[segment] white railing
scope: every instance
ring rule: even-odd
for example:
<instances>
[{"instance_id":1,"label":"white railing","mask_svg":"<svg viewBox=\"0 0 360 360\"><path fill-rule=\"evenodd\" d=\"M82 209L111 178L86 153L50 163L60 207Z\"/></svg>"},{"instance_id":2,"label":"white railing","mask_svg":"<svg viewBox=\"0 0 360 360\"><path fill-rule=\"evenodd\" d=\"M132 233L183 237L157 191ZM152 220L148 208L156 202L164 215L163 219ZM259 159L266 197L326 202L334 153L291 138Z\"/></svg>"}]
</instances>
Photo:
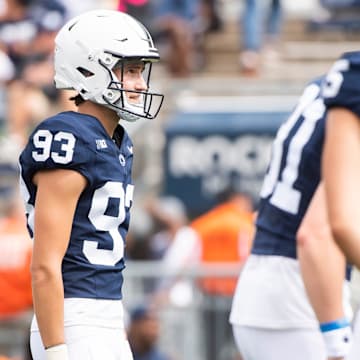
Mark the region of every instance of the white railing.
<instances>
[{"instance_id":1,"label":"white railing","mask_svg":"<svg viewBox=\"0 0 360 360\"><path fill-rule=\"evenodd\" d=\"M124 282L123 291L125 308L129 311L136 305L153 301L158 305L161 334L159 341L159 347L172 356L171 360L235 360L236 349L233 340L230 326L228 320L232 297L210 296L203 292L199 285L199 280L205 277L233 277L237 279L240 270L239 266L222 264L206 265L190 265L177 274L169 272L162 262L140 261L127 261L127 266L124 272ZM24 356L24 348L28 339L28 331L31 315L26 314L13 319L0 320L0 355L6 355L16 357L22 360ZM173 285L164 300L164 291L160 292L155 296L154 290L169 284ZM213 351L211 344L217 348L218 354ZM210 359L209 351L214 355Z\"/></svg>"},{"instance_id":2,"label":"white railing","mask_svg":"<svg viewBox=\"0 0 360 360\"><path fill-rule=\"evenodd\" d=\"M159 345L165 351L171 354L176 354L175 360L189 359L196 360L229 360L236 359L236 348L233 340L231 328L228 322L228 316L230 311L232 296L217 296L209 295L203 291L199 285L201 279L207 277L229 277L238 278L240 270L239 266L224 264L200 265L190 264L180 272L176 274L171 273L162 262L150 262L128 261L124 274L124 304L129 311L134 304L153 301L159 304L159 312L162 330ZM167 293L165 302L160 289L171 284L172 285Z\"/></svg>"}]
</instances>

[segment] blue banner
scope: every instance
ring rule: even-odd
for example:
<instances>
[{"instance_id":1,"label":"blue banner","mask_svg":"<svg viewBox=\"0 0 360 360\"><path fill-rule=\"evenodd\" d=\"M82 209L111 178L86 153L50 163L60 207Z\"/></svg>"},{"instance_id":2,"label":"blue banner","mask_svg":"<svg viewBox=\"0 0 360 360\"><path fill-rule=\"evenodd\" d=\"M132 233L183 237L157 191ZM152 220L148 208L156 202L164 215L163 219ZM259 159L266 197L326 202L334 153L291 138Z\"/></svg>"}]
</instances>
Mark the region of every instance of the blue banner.
<instances>
[{"instance_id":1,"label":"blue banner","mask_svg":"<svg viewBox=\"0 0 360 360\"><path fill-rule=\"evenodd\" d=\"M187 207L190 217L196 216L207 210L215 204L217 195L231 185L237 190L250 194L256 204L262 181L268 165L273 139L279 126L286 118L289 112L255 112L210 112L177 112L165 130L166 134L166 144L164 154L165 177L164 182L164 191L166 195L173 195L181 199Z\"/></svg>"}]
</instances>

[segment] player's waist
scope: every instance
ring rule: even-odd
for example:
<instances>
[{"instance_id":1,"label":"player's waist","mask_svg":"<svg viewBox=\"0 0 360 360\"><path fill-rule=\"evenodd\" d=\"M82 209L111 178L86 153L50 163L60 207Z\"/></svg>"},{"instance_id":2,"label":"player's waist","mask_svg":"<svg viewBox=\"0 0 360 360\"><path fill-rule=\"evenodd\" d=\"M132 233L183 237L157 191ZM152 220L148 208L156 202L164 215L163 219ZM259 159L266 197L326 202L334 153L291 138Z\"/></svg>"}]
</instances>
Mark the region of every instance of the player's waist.
<instances>
[{"instance_id":1,"label":"player's waist","mask_svg":"<svg viewBox=\"0 0 360 360\"><path fill-rule=\"evenodd\" d=\"M251 252L252 254L261 255L267 255L282 256L295 259L297 258L296 249L296 239L282 236L278 234L273 233L269 231L258 227L256 230L255 238L253 244Z\"/></svg>"},{"instance_id":2,"label":"player's waist","mask_svg":"<svg viewBox=\"0 0 360 360\"><path fill-rule=\"evenodd\" d=\"M101 300L77 298L68 298L64 300L64 327L81 325L84 326L99 326L107 328L113 328L124 329L124 310L122 300ZM38 329L36 318L34 317L31 326L31 331L37 331Z\"/></svg>"},{"instance_id":3,"label":"player's waist","mask_svg":"<svg viewBox=\"0 0 360 360\"><path fill-rule=\"evenodd\" d=\"M121 265L114 267L109 266L105 267L98 266L98 267L90 266L86 268L82 267L75 268L76 264L72 265L72 267L66 266L68 265L64 260L63 265L63 271L64 297L67 298L100 299L109 300L122 300L122 288L123 280L122 271L125 266Z\"/></svg>"}]
</instances>

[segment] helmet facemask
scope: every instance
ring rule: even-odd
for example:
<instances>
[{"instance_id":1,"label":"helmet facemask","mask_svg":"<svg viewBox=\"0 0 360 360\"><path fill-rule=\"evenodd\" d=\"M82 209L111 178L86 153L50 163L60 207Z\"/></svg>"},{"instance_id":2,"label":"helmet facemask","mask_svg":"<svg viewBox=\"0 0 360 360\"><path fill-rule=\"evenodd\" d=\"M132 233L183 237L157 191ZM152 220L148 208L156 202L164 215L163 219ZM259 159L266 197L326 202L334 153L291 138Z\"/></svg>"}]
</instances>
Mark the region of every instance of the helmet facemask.
<instances>
[{"instance_id":1,"label":"helmet facemask","mask_svg":"<svg viewBox=\"0 0 360 360\"><path fill-rule=\"evenodd\" d=\"M157 116L162 104L164 96L158 93L154 93L149 91L152 64L151 60L138 58L123 58L109 53L109 57L114 57L116 60L115 65L109 67L106 63L99 59L99 64L105 68L109 75L110 81L102 95L102 98L105 106L115 111L121 119L132 122L137 120L140 118L149 119L153 119ZM125 66L134 62L143 64L144 68L142 75L146 85L146 90L142 91L125 89L124 84ZM137 97L135 102L130 100L131 94L140 94L140 97ZM119 76L114 73L117 68Z\"/></svg>"}]
</instances>

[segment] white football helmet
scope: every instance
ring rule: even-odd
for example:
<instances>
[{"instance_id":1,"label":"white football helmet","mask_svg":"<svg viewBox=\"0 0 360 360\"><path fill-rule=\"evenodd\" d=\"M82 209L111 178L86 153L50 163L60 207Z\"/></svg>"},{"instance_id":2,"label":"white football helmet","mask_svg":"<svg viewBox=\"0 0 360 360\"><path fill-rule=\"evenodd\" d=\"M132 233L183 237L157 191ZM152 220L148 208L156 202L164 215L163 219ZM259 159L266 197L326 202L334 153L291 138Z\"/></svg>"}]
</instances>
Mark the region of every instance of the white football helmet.
<instances>
[{"instance_id":1,"label":"white football helmet","mask_svg":"<svg viewBox=\"0 0 360 360\"><path fill-rule=\"evenodd\" d=\"M84 100L89 100L107 107L115 111L122 120L134 121L140 118L152 119L157 116L163 101L163 94L150 92L150 79L152 62L159 61L159 54L147 29L139 22L129 15L118 11L108 10L93 10L75 17L65 24L59 32L55 40L55 84L58 89L75 89ZM122 74L120 80L113 71L114 67L124 66L125 61L138 60L143 61L147 68L145 80L147 84L147 91L133 91L141 94L141 103L128 103L123 84Z\"/></svg>"}]
</instances>

